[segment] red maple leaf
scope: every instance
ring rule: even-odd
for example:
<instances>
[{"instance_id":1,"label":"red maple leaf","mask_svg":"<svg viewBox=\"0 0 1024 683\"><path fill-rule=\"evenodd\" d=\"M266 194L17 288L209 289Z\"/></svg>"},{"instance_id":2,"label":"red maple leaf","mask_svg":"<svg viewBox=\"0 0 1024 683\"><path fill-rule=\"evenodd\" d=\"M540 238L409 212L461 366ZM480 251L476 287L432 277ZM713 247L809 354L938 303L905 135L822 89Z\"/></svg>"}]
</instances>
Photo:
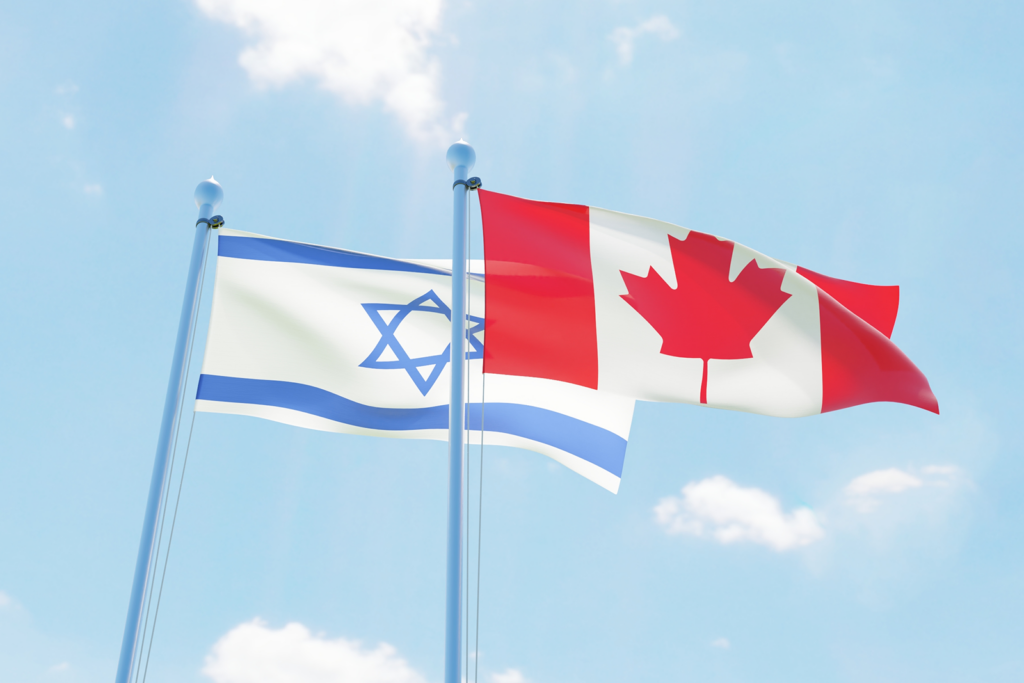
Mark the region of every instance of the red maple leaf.
<instances>
[{"instance_id":1,"label":"red maple leaf","mask_svg":"<svg viewBox=\"0 0 1024 683\"><path fill-rule=\"evenodd\" d=\"M691 230L685 241L668 236L677 283L676 289L671 288L652 267L645 278L620 270L629 294L621 295L658 333L663 341L660 353L671 356L703 359L703 369L700 402L707 404L708 359L751 359L750 341L791 295L780 290L785 271L781 268L760 268L754 260L749 263L732 283L728 277L735 243Z\"/></svg>"}]
</instances>

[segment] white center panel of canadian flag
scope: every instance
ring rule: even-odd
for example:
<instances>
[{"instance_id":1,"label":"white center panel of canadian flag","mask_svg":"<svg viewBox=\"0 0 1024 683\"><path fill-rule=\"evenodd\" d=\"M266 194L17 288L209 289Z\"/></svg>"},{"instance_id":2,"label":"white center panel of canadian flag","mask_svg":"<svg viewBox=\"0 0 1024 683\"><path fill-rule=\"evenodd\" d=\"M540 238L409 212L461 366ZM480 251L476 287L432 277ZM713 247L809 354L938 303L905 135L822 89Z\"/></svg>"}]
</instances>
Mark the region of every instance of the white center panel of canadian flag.
<instances>
[{"instance_id":1,"label":"white center panel of canadian flag","mask_svg":"<svg viewBox=\"0 0 1024 683\"><path fill-rule=\"evenodd\" d=\"M639 397L645 400L699 403L703 364L700 358L680 358L660 353L663 341L659 333L622 298L627 292L620 270L645 276L652 266L671 285L675 285L675 274L668 242L668 233L684 240L689 230L658 221L590 207L590 249L594 286L598 348L598 390Z\"/></svg>"},{"instance_id":2,"label":"white center panel of canadian flag","mask_svg":"<svg viewBox=\"0 0 1024 683\"><path fill-rule=\"evenodd\" d=\"M677 401L700 404L704 360L662 354L663 337L623 296L629 294L622 272L644 278L652 268L672 289L679 287L669 237L685 241L691 231L668 223L590 207L590 246L594 285L599 365L599 389L655 401ZM706 394L708 406L777 416L794 417L820 413L822 402L822 382L820 329L817 291L814 285L795 272L791 266L737 244L728 267L728 282L734 282L748 262L755 261L757 267L786 269L779 289L790 296L748 343L752 358L709 359Z\"/></svg>"}]
</instances>

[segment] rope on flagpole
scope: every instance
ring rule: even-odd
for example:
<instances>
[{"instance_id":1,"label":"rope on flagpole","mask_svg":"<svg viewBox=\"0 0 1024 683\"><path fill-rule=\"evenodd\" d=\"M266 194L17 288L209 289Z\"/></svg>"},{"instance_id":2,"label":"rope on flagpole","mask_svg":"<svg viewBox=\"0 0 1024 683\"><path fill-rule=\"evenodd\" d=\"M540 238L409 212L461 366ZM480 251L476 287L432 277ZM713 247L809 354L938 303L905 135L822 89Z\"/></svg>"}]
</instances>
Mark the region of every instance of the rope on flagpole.
<instances>
[{"instance_id":1,"label":"rope on flagpole","mask_svg":"<svg viewBox=\"0 0 1024 683\"><path fill-rule=\"evenodd\" d=\"M479 660L479 629L481 562L482 521L483 473L483 458L485 427L486 393L486 376L481 369L482 386L481 397L480 454L479 467L478 504L477 576L476 581L474 657L474 683L478 682ZM466 618L466 679L468 682L469 654L468 614L469 604L469 584L467 579L466 592L467 611ZM467 208L467 251L471 254L471 203ZM477 190L483 185L477 176L467 180L467 187L471 190ZM467 467L467 512L469 508L468 486L469 474L469 445L467 440L467 453L466 457ZM467 270L467 290L472 286L472 267ZM467 514L467 545L469 541L469 522ZM469 573L469 555L467 551L467 577ZM473 298L469 298L470 305Z\"/></svg>"},{"instance_id":2,"label":"rope on flagpole","mask_svg":"<svg viewBox=\"0 0 1024 683\"><path fill-rule=\"evenodd\" d=\"M470 520L468 512L470 508L470 437L472 424L468 417L468 408L465 429L465 450L464 454L465 498L466 519L465 524L465 546L467 550L465 554L465 585L464 589L465 603L465 674L468 681L469 659L469 621L470 607L469 603L470 589L469 579L470 561L469 550L470 530ZM470 192L466 192L466 249L468 266L465 273L464 288L464 298L467 321L472 323L472 250L471 207ZM465 181L458 181L453 185L462 184L470 191L479 189L482 185L479 177L472 177ZM471 397L472 373L467 371L465 382L467 407L472 405Z\"/></svg>"},{"instance_id":3,"label":"rope on flagpole","mask_svg":"<svg viewBox=\"0 0 1024 683\"><path fill-rule=\"evenodd\" d=\"M155 633L166 575L167 568L180 500L194 427L196 412L193 411L185 455L173 512L171 526L166 551L164 557L164 564L161 576L154 615L142 678L143 683L147 680L148 670Z\"/></svg>"},{"instance_id":4,"label":"rope on flagpole","mask_svg":"<svg viewBox=\"0 0 1024 683\"><path fill-rule=\"evenodd\" d=\"M474 661L474 681L478 681L479 631L481 558L480 553L481 543L483 464L484 424L486 393L486 377L481 371L482 383L481 399L480 452L480 474L478 492L478 527L475 626ZM467 191L466 222L466 248L469 264L466 274L464 299L466 303L467 320L472 321L472 255L471 202ZM467 513L465 527L466 556L465 563L465 658L466 672L465 679L468 683L469 659L469 602L470 592L469 577L470 561L468 547L470 536L470 521ZM472 424L467 420L465 452L466 510L470 510L470 449L469 436ZM473 177L463 181L456 181L454 185L462 184L469 190L477 190L483 185L479 177ZM466 388L466 404L471 406L472 373L467 373Z\"/></svg>"},{"instance_id":5,"label":"rope on flagpole","mask_svg":"<svg viewBox=\"0 0 1024 683\"><path fill-rule=\"evenodd\" d=\"M151 654L173 538L194 427L195 419L195 411L193 411L181 473L179 477L179 484L173 509L172 522L164 555L164 561L159 586L149 581L151 585L147 607L143 633L139 647L140 665L142 650L146 646L145 665L136 667L135 681L138 681L141 672L143 683L146 681ZM194 309L186 363L185 379L189 377L196 333L196 324L201 306L206 273L208 269L209 243L210 234L208 230L204 246L203 264L198 285L197 301ZM152 574L154 579L159 563L159 551L163 541L167 508L171 501L165 496L157 542L157 551L152 567ZM172 454L167 483L168 493L172 483L180 426L180 420L175 426ZM158 594L151 627L149 623L149 614L154 590ZM224 221L219 215L211 219L217 221L215 225L203 220L212 227L220 227ZM178 413L179 417L185 401L185 392L182 391ZM148 648L145 641L148 629Z\"/></svg>"},{"instance_id":6,"label":"rope on flagpole","mask_svg":"<svg viewBox=\"0 0 1024 683\"><path fill-rule=\"evenodd\" d=\"M478 535L477 552L476 605L475 628L474 663L474 683L478 682L479 655L480 605L481 559L482 524L483 480L484 450L486 398L486 374L482 373L480 449L480 460L478 494Z\"/></svg>"},{"instance_id":7,"label":"rope on flagpole","mask_svg":"<svg viewBox=\"0 0 1024 683\"><path fill-rule=\"evenodd\" d=\"M153 559L148 570L146 583L148 588L142 634L137 645L135 661L139 662L146 643L147 635L152 636L149 632L149 617L152 606L153 593L155 588L151 579L156 575L164 535L169 493L172 484L180 429L180 417L186 394L182 391L172 430L172 440L170 448L171 458L160 511L156 546ZM202 260L203 265L200 275L198 291L199 300L193 311L190 327L186 366L190 367L195 334L195 327L202 295L202 284L205 278L209 240L209 230L205 233ZM218 227L223 224L223 220L219 215L209 219L200 219L196 224L205 223L210 227ZM136 665L134 680L137 683L139 679L141 668ZM216 225L210 221L219 221ZM188 375L186 370L186 380Z\"/></svg>"},{"instance_id":8,"label":"rope on flagpole","mask_svg":"<svg viewBox=\"0 0 1024 683\"><path fill-rule=\"evenodd\" d=\"M163 531L166 514L168 497L173 477L173 473L176 460L176 450L178 430L178 423L176 419L171 448L171 459L168 469L168 474L162 498L162 503L160 513L160 520L157 535L157 542L153 560L147 571L147 578L146 582L148 589L142 634L136 647L135 662L139 661L144 648L148 631L150 610L152 605L152 599L154 587L151 580L154 575L159 562L160 551L162 546ZM134 681L139 681L140 668L136 667Z\"/></svg>"}]
</instances>

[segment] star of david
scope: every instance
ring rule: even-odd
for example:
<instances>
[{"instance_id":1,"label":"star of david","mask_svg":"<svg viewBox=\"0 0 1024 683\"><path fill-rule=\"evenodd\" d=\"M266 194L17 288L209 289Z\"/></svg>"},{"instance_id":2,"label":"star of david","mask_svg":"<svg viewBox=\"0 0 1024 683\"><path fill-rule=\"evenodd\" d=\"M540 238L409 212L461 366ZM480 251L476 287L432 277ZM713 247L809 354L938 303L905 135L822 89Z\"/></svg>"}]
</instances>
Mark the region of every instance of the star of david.
<instances>
[{"instance_id":1,"label":"star of david","mask_svg":"<svg viewBox=\"0 0 1024 683\"><path fill-rule=\"evenodd\" d=\"M430 391L450 359L450 344L439 354L412 359L396 337L397 330L410 313L423 312L441 314L451 321L451 309L431 290L405 305L377 303L366 303L362 306L380 333L381 339L360 366L375 369L404 369L424 396ZM466 315L468 326L465 332L471 348L465 354L467 360L483 359L483 343L475 336L484 329L484 318ZM381 360L381 356L389 349L395 355L394 360ZM382 311L395 311L395 315L387 322L381 314ZM425 378L419 368L431 368Z\"/></svg>"}]
</instances>

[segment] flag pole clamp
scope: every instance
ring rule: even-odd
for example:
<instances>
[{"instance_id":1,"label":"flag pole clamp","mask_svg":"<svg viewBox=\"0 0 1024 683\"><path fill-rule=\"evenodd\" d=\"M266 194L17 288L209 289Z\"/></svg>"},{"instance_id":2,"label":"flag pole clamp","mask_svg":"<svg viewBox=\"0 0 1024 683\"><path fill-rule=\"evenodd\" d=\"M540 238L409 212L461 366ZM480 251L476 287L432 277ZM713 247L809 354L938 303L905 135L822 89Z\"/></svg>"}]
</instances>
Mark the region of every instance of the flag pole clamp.
<instances>
[{"instance_id":1,"label":"flag pole clamp","mask_svg":"<svg viewBox=\"0 0 1024 683\"><path fill-rule=\"evenodd\" d=\"M457 185L464 185L469 191L480 189L482 186L482 180L478 177L472 177L467 180L455 180L452 187L453 190Z\"/></svg>"},{"instance_id":2,"label":"flag pole clamp","mask_svg":"<svg viewBox=\"0 0 1024 683\"><path fill-rule=\"evenodd\" d=\"M216 215L209 218L199 218L196 223L196 227L198 227L200 223L205 223L209 228L214 229L221 227L224 223L223 217L219 215Z\"/></svg>"}]
</instances>

